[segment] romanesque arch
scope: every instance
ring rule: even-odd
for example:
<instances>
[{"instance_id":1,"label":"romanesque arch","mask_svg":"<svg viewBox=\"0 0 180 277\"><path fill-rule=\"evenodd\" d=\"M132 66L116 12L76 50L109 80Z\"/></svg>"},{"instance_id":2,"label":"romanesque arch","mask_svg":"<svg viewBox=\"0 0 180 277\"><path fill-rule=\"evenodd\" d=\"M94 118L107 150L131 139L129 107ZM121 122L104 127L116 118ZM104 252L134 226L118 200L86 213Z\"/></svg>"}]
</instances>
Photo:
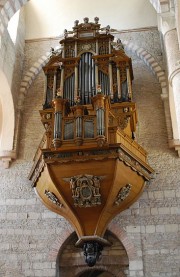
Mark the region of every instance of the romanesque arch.
<instances>
[{"instance_id":1,"label":"romanesque arch","mask_svg":"<svg viewBox=\"0 0 180 277\"><path fill-rule=\"evenodd\" d=\"M14 105L10 88L8 82L4 73L1 69L0 72L1 87L0 100L0 107L1 105L0 112L0 156L2 160L4 167L8 167L10 159L15 157L15 153L12 151L13 147L14 129L15 125L14 116Z\"/></svg>"},{"instance_id":2,"label":"romanesque arch","mask_svg":"<svg viewBox=\"0 0 180 277\"><path fill-rule=\"evenodd\" d=\"M130 260L135 258L136 252L132 243L127 234L118 226L113 225L110 227L120 230L114 233L108 230L105 235L105 237L108 236L108 240L112 242L112 248L104 249L104 254L102 251L102 257L100 261L93 268L93 270L98 271L106 272L110 274L115 277L125 277L129 270L128 265ZM88 268L84 261L83 253L82 249L76 248L74 245L77 240L77 236L72 230L71 234L69 229L68 234L65 230L62 234L61 238L54 242L53 247L50 253L49 257L50 261L55 262L56 260L56 268L57 266L56 276L59 277L69 276L69 277L73 276L79 277L86 272L92 270L92 268ZM115 251L120 251L118 255L113 254ZM127 253L131 254L129 258ZM119 237L120 238L124 241L120 241Z\"/></svg>"}]
</instances>

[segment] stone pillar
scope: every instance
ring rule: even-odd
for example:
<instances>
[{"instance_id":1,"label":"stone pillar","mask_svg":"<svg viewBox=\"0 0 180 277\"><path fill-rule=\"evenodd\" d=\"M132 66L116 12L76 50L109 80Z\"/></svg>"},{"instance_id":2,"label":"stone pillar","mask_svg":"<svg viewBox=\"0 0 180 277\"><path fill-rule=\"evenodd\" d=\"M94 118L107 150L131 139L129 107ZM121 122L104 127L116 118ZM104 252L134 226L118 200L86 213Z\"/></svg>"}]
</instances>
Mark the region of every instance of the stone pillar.
<instances>
[{"instance_id":1,"label":"stone pillar","mask_svg":"<svg viewBox=\"0 0 180 277\"><path fill-rule=\"evenodd\" d=\"M169 91L170 107L173 130L173 133L174 145L173 145L180 155L180 121L178 120L180 117L180 56L179 45L178 40L177 31L174 27L174 29L168 30L164 35L164 40L166 53L168 69L168 76L170 87Z\"/></svg>"},{"instance_id":2,"label":"stone pillar","mask_svg":"<svg viewBox=\"0 0 180 277\"><path fill-rule=\"evenodd\" d=\"M161 8L161 14L158 15L158 27L162 35L167 63L168 71L168 79L169 87L165 88L168 90L169 88L169 109L165 110L165 115L170 112L172 127L173 138L169 140L169 145L177 150L180 156L180 111L179 107L180 99L180 88L179 84L180 76L180 56L177 26L178 22L177 17L178 11L177 9L179 8L176 1L175 6L176 11L175 16L172 10L172 5L166 10ZM167 109L167 98L162 90L162 99L165 100L164 104ZM169 121L166 120L167 124ZM176 14L176 19L175 17ZM169 134L168 137L169 139Z\"/></svg>"}]
</instances>

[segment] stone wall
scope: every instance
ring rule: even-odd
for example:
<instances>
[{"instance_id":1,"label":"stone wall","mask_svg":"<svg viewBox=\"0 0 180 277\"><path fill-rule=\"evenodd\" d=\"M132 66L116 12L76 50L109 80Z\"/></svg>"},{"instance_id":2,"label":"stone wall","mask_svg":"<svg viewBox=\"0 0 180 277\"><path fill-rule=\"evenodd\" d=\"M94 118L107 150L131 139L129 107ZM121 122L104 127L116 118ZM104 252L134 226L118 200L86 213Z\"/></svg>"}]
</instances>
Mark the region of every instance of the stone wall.
<instances>
[{"instance_id":1,"label":"stone wall","mask_svg":"<svg viewBox=\"0 0 180 277\"><path fill-rule=\"evenodd\" d=\"M165 277L180 276L179 267L179 216L178 201L180 197L180 176L178 172L180 167L180 161L175 152L168 148L167 137L163 105L161 98L161 89L159 84L142 60L132 55L134 72L134 99L137 103L138 115L138 122L136 134L136 139L149 153L149 162L156 172L155 177L146 187L145 191L138 202L115 218L112 222L123 231L125 238L123 243L129 258L129 267L128 276L141 277ZM65 219L47 210L35 194L28 179L28 175L33 164L33 157L44 132L38 110L42 108L43 98L43 74L41 71L28 91L24 103L24 109L22 119L18 158L9 169L0 168L1 183L0 204L0 276L28 277L37 276L56 277L56 259L60 248L63 244L64 238L73 231ZM25 47L24 73L43 55L52 47L58 45L58 40L42 41L27 41ZM145 47L153 53L161 53L160 45L156 30L149 32L123 34L123 38L137 42ZM131 243L136 251L136 258L130 258L131 254L127 247ZM162 65L162 56L158 54L159 61Z\"/></svg>"}]
</instances>

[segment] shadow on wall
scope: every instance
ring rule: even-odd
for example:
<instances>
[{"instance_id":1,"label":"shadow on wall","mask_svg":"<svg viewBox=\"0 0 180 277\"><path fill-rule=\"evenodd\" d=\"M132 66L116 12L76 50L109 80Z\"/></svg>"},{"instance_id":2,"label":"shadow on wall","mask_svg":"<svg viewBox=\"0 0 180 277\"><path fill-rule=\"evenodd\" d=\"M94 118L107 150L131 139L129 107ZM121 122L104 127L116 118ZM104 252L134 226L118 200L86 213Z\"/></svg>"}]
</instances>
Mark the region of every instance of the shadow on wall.
<instances>
[{"instance_id":1,"label":"shadow on wall","mask_svg":"<svg viewBox=\"0 0 180 277\"><path fill-rule=\"evenodd\" d=\"M91 271L86 271L82 274L78 277L111 277L115 276L107 272L100 270L89 270Z\"/></svg>"}]
</instances>

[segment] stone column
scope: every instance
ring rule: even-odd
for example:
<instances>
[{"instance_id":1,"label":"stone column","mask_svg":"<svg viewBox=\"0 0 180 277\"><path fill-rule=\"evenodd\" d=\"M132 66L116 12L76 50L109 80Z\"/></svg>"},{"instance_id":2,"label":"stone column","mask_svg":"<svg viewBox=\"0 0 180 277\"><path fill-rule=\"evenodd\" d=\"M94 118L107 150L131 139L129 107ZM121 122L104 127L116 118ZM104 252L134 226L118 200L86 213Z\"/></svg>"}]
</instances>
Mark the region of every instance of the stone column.
<instances>
[{"instance_id":1,"label":"stone column","mask_svg":"<svg viewBox=\"0 0 180 277\"><path fill-rule=\"evenodd\" d=\"M178 40L177 31L174 27L174 29L168 30L164 35L164 40L166 53L168 69L168 77L170 86L169 89L170 108L172 121L173 133L174 145L173 145L178 152L180 152L180 120L178 120L180 117L180 56L179 45Z\"/></svg>"}]
</instances>

